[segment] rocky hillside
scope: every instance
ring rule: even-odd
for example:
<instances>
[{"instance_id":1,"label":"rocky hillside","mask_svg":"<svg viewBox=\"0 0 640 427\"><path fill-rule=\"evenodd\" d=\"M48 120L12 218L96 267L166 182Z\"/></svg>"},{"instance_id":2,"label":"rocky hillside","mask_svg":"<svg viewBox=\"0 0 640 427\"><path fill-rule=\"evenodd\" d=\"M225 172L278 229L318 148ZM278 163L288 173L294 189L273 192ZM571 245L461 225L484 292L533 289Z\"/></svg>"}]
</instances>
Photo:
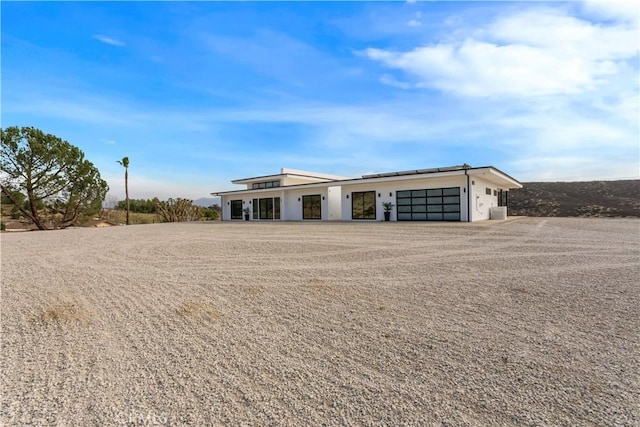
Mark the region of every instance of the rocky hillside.
<instances>
[{"instance_id":1,"label":"rocky hillside","mask_svg":"<svg viewBox=\"0 0 640 427\"><path fill-rule=\"evenodd\" d=\"M640 217L640 180L620 180L617 181L561 182L533 182L523 183L524 188L510 191L508 195L509 215L569 217Z\"/></svg>"}]
</instances>

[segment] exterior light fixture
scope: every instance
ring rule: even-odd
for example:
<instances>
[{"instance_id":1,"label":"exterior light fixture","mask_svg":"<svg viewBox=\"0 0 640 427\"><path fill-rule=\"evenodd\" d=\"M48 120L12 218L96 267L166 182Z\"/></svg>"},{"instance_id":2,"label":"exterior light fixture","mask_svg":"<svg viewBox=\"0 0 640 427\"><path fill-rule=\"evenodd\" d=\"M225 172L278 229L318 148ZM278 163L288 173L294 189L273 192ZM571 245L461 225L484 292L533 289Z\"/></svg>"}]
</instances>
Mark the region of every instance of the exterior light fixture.
<instances>
[{"instance_id":1,"label":"exterior light fixture","mask_svg":"<svg viewBox=\"0 0 640 427\"><path fill-rule=\"evenodd\" d=\"M301 201L301 198L299 196L298 201Z\"/></svg>"},{"instance_id":2,"label":"exterior light fixture","mask_svg":"<svg viewBox=\"0 0 640 427\"><path fill-rule=\"evenodd\" d=\"M381 197L381 195L382 194L378 193L378 197Z\"/></svg>"},{"instance_id":3,"label":"exterior light fixture","mask_svg":"<svg viewBox=\"0 0 640 427\"><path fill-rule=\"evenodd\" d=\"M391 192L390 191L389 196L392 197L393 193Z\"/></svg>"},{"instance_id":4,"label":"exterior light fixture","mask_svg":"<svg viewBox=\"0 0 640 427\"><path fill-rule=\"evenodd\" d=\"M349 195L347 193L346 198L349 199Z\"/></svg>"}]
</instances>

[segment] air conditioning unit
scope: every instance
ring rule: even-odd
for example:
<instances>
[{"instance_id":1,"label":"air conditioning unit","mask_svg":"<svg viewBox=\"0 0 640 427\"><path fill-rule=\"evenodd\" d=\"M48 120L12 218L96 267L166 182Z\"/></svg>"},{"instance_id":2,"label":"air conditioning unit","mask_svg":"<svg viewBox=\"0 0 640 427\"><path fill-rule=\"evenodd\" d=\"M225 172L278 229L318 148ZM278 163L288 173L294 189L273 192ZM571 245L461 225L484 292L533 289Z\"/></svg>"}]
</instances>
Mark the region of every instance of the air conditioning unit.
<instances>
[{"instance_id":1,"label":"air conditioning unit","mask_svg":"<svg viewBox=\"0 0 640 427\"><path fill-rule=\"evenodd\" d=\"M500 207L491 207L490 210L490 219L493 220L505 220L507 217L507 208L506 206L502 206Z\"/></svg>"}]
</instances>

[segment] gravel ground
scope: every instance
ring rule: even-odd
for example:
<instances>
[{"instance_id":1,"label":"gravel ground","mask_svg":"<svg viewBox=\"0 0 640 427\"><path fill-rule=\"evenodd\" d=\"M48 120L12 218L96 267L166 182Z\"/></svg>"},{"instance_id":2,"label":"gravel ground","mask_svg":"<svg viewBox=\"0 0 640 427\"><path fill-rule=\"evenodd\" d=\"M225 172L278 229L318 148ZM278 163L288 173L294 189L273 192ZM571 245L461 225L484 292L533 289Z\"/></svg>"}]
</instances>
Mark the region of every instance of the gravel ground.
<instances>
[{"instance_id":1,"label":"gravel ground","mask_svg":"<svg viewBox=\"0 0 640 427\"><path fill-rule=\"evenodd\" d=\"M486 426L490 425L551 426L640 426L640 220L525 218L479 223L190 223L2 234L0 421L2 425L108 426L113 425L345 425Z\"/></svg>"}]
</instances>

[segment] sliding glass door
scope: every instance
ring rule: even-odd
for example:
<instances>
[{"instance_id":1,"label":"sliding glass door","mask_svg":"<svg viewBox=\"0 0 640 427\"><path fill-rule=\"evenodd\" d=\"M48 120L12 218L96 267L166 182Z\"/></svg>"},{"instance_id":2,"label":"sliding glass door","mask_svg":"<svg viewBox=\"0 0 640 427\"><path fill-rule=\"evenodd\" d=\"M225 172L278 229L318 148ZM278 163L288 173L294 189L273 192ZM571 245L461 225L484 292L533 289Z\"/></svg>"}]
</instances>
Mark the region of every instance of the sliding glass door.
<instances>
[{"instance_id":1,"label":"sliding glass door","mask_svg":"<svg viewBox=\"0 0 640 427\"><path fill-rule=\"evenodd\" d=\"M308 195L302 197L303 211L303 219L308 220L318 220L322 219L321 214L321 195Z\"/></svg>"},{"instance_id":2,"label":"sliding glass door","mask_svg":"<svg viewBox=\"0 0 640 427\"><path fill-rule=\"evenodd\" d=\"M374 191L369 191L367 192L352 192L352 219L375 220L376 218L376 199Z\"/></svg>"}]
</instances>

